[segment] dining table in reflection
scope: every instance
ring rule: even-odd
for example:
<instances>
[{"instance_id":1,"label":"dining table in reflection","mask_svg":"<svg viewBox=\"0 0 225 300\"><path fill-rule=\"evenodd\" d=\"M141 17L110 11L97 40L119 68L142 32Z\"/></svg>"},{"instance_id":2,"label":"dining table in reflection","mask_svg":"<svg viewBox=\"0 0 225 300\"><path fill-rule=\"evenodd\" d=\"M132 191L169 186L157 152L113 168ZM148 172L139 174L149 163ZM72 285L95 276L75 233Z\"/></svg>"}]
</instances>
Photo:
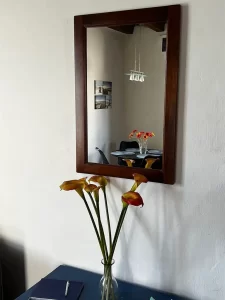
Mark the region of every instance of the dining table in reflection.
<instances>
[{"instance_id":1,"label":"dining table in reflection","mask_svg":"<svg viewBox=\"0 0 225 300\"><path fill-rule=\"evenodd\" d=\"M146 153L147 154L140 154L140 152L138 148L129 148L123 151L119 150L118 150L111 152L111 155L118 158L118 165L125 166L127 166L127 164L126 160L132 160L134 161L132 166L135 167L139 167L144 168L146 165L146 160L149 158L153 158L159 162L156 164L156 168L159 169L161 169L162 161L162 157L163 153L162 150L154 149L148 149Z\"/></svg>"}]
</instances>

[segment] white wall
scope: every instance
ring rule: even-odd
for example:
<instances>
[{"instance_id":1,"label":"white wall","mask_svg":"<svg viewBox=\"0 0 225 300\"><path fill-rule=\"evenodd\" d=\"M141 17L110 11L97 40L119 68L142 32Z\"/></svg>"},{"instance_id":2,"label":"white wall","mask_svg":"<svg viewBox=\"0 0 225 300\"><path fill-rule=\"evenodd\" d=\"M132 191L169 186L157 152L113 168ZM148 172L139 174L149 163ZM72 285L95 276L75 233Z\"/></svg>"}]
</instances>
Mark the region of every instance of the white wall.
<instances>
[{"instance_id":1,"label":"white wall","mask_svg":"<svg viewBox=\"0 0 225 300\"><path fill-rule=\"evenodd\" d=\"M87 31L87 93L88 115L88 161L93 162L101 162L100 156L94 147L98 147L103 151L110 162L113 162L113 158L110 154L111 151L118 149L119 143L123 138L123 131L124 127L123 123L124 107L124 56L124 34L108 28L89 28ZM94 80L112 81L112 109L94 109Z\"/></svg>"},{"instance_id":2,"label":"white wall","mask_svg":"<svg viewBox=\"0 0 225 300\"><path fill-rule=\"evenodd\" d=\"M135 27L133 35L126 35L125 52L125 72L127 72L134 68L134 52L135 44L137 44L137 70L139 65L138 56L140 50L141 65L140 63L141 71L148 75L142 83L129 80L129 77L126 77L124 90L125 94L124 100L125 100L126 123L125 127L127 136L132 130L136 129L140 131L152 131L155 133L155 137L149 140L148 143L149 148L163 149L163 135L164 113L165 85L166 57L166 53L162 51L162 36L158 33L146 27Z\"/></svg>"},{"instance_id":3,"label":"white wall","mask_svg":"<svg viewBox=\"0 0 225 300\"><path fill-rule=\"evenodd\" d=\"M82 202L74 193L59 192L58 186L63 180L83 176L75 173L75 121L73 31L73 16L79 14L171 4L178 1L166 0L114 1L108 2L100 0L93 2L89 0L79 2L70 0L64 1L55 0L41 1L36 0L6 1L1 0L0 5L0 104L0 134L1 138L0 159L1 164L0 173L1 188L0 195L0 211L1 229L3 236L25 247L27 280L28 287L61 263L66 263L101 272L100 255L91 225ZM224 200L225 188L225 119L225 88L224 84L225 72L225 42L223 38L225 27L225 4L223 0L185 0L183 10L180 77L177 172L177 183L173 186L149 183L141 189L145 202L143 209L130 208L116 254L115 276L160 289L173 291L196 299L213 300L225 300L225 204ZM111 179L111 190L114 196L110 201L113 212L120 207L120 193L127 190L131 184L130 180Z\"/></svg>"}]
</instances>

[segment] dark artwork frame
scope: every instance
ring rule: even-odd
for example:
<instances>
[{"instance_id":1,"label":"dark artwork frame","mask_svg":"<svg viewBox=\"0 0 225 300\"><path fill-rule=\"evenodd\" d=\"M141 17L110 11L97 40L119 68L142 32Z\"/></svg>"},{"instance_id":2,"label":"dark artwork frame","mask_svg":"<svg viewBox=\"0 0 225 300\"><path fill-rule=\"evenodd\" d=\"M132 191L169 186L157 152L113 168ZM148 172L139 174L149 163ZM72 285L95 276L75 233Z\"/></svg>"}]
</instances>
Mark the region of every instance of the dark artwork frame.
<instances>
[{"instance_id":1,"label":"dark artwork frame","mask_svg":"<svg viewBox=\"0 0 225 300\"><path fill-rule=\"evenodd\" d=\"M175 184L176 155L177 110L178 94L179 61L181 10L180 5L169 6L121 11L104 13L75 16L74 21L75 45L75 86L76 90L75 94L76 108L76 168L78 173L83 173L94 174L132 179L133 173L139 173L145 175L149 181L170 184ZM155 28L159 28L159 25L167 22L167 57L166 88L164 106L165 111L164 118L164 134L163 153L162 170L158 170L109 165L88 162L88 150L87 127L87 51L86 47L87 43L87 27L100 27L107 26L107 27L120 26L126 29L126 25L152 23Z\"/></svg>"}]
</instances>

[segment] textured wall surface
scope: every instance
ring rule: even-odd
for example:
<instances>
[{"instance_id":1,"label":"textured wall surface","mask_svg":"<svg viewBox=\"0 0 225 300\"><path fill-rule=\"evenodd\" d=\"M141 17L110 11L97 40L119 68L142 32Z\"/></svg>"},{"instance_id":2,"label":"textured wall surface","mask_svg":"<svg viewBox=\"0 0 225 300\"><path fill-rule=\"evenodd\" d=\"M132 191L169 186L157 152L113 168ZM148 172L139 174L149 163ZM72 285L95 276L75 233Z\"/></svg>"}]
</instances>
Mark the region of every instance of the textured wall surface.
<instances>
[{"instance_id":1,"label":"textured wall surface","mask_svg":"<svg viewBox=\"0 0 225 300\"><path fill-rule=\"evenodd\" d=\"M66 179L77 178L82 175L75 173L75 121L73 29L73 15L164 5L176 3L172 0L132 0L96 1L24 0L18 1L0 0L0 134L1 138L0 157L0 211L1 233L5 238L25 248L26 271L28 287L61 263L65 263L101 272L100 254L91 225L82 202L75 194L59 192L59 184ZM116 254L115 275L124 279L189 296L195 299L214 300L224 300L225 296L225 186L224 182L225 174L225 87L224 83L225 71L225 41L223 37L225 28L225 0L187 0L182 2L183 7L178 133L177 182L174 186L150 183L140 188L146 202L143 209L130 209ZM111 179L110 206L114 216L114 225L120 206L120 193L130 187L131 181L127 180Z\"/></svg>"}]
</instances>

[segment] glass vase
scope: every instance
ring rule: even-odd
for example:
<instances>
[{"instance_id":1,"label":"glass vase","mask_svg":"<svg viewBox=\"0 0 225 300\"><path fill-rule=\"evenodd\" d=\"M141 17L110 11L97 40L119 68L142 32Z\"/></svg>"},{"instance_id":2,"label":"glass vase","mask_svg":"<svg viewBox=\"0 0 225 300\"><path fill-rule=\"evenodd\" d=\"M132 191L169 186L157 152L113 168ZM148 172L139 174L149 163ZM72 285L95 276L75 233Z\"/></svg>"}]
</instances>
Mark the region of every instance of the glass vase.
<instances>
[{"instance_id":1,"label":"glass vase","mask_svg":"<svg viewBox=\"0 0 225 300\"><path fill-rule=\"evenodd\" d=\"M140 154L146 154L147 152L147 140L142 139L140 140L139 141L139 148Z\"/></svg>"},{"instance_id":2,"label":"glass vase","mask_svg":"<svg viewBox=\"0 0 225 300\"><path fill-rule=\"evenodd\" d=\"M103 260L101 261L104 267L104 273L100 281L99 287L100 287L101 296L101 300L118 300L118 284L116 280L112 274L112 266L115 262L113 259L111 263L107 263L105 264Z\"/></svg>"}]
</instances>

